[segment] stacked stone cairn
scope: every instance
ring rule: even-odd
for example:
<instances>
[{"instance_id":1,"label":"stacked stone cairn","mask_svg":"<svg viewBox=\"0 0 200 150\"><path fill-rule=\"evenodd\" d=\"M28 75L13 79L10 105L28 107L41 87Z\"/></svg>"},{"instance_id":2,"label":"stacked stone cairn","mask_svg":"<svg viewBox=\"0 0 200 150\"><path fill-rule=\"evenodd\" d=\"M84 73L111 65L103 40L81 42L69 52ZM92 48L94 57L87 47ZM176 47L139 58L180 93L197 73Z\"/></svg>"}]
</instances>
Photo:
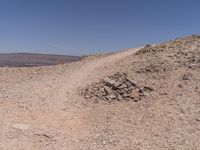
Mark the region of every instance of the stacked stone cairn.
<instances>
[{"instance_id":1,"label":"stacked stone cairn","mask_svg":"<svg viewBox=\"0 0 200 150\"><path fill-rule=\"evenodd\" d=\"M132 82L127 76L127 74L123 73L117 73L104 79L99 82L89 86L85 89L82 92L82 96L83 94L85 98L90 99L94 99L98 101L106 101L110 102L115 101L121 101L125 100L129 101L130 100L136 102L140 100L142 99L140 98L147 96L148 94L154 90L149 87L139 86Z\"/></svg>"}]
</instances>

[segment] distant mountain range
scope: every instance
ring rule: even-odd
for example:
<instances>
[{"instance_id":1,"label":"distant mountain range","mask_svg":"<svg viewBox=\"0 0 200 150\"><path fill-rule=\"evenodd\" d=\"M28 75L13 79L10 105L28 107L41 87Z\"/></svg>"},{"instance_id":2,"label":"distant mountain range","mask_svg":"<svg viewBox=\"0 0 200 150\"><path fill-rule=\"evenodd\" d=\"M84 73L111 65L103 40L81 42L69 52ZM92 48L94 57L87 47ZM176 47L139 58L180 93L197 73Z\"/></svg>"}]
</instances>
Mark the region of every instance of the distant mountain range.
<instances>
[{"instance_id":1,"label":"distant mountain range","mask_svg":"<svg viewBox=\"0 0 200 150\"><path fill-rule=\"evenodd\" d=\"M56 65L58 64L69 63L71 62L80 60L80 57L76 56L62 55L42 54L26 53L0 53L0 67L27 67L44 66Z\"/></svg>"}]
</instances>

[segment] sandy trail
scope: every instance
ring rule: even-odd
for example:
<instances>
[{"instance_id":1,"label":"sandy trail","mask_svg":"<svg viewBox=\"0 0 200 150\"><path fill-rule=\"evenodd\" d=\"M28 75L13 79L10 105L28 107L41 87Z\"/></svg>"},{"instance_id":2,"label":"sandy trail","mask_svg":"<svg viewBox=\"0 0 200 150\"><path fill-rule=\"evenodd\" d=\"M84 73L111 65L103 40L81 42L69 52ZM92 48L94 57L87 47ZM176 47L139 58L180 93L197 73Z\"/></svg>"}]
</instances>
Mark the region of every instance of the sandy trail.
<instances>
[{"instance_id":1,"label":"sandy trail","mask_svg":"<svg viewBox=\"0 0 200 150\"><path fill-rule=\"evenodd\" d=\"M104 68L102 67L107 67L112 65L130 55L133 54L141 48L134 48L136 49L131 49L117 53L95 60L90 61L80 67L80 69L76 70L69 75L69 79L64 83L66 83L68 84L63 86L69 89L69 90L72 89L83 86L83 87L89 83L91 83L102 77L107 75L109 73L103 72L100 69ZM91 78L88 78L89 77Z\"/></svg>"},{"instance_id":2,"label":"sandy trail","mask_svg":"<svg viewBox=\"0 0 200 150\"><path fill-rule=\"evenodd\" d=\"M84 87L93 82L97 81L110 74L117 71L115 64L121 60L133 54L141 48L136 48L127 50L103 57L76 63L68 65L58 66L61 73L57 74L50 74L39 79L29 80L28 81L13 85L8 89L11 93L5 102L1 104L1 125L8 130L12 129L16 129L33 135L33 130L37 131L47 129L52 131L56 130L60 131L66 136L80 137L84 138L88 133L80 133L80 131L89 132L86 128L88 123L90 122L90 114L92 110L79 95L77 92L80 87ZM20 139L16 139L15 143L22 143L26 145L28 141L20 141L24 138ZM1 139L2 144L7 139ZM69 139L67 143L69 146Z\"/></svg>"}]
</instances>

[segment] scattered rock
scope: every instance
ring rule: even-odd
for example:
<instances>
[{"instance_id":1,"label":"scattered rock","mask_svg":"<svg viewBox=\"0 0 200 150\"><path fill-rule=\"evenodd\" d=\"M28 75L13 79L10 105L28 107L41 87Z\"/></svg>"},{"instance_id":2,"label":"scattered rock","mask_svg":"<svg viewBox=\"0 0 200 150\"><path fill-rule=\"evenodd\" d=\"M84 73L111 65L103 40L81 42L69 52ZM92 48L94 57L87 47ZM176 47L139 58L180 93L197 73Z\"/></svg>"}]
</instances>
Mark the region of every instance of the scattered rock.
<instances>
[{"instance_id":1,"label":"scattered rock","mask_svg":"<svg viewBox=\"0 0 200 150\"><path fill-rule=\"evenodd\" d=\"M183 75L182 80L190 80L192 76L192 74L188 73L187 73Z\"/></svg>"},{"instance_id":2,"label":"scattered rock","mask_svg":"<svg viewBox=\"0 0 200 150\"><path fill-rule=\"evenodd\" d=\"M147 44L147 45L136 53L136 55L140 55L144 54L149 53L162 52L164 49L163 48L158 46L154 46Z\"/></svg>"},{"instance_id":3,"label":"scattered rock","mask_svg":"<svg viewBox=\"0 0 200 150\"><path fill-rule=\"evenodd\" d=\"M140 73L159 73L163 72L163 73L167 71L172 70L173 66L172 68L172 64L171 66L168 62L155 62L153 63L152 63L144 67L143 67L137 71L135 72Z\"/></svg>"},{"instance_id":4,"label":"scattered rock","mask_svg":"<svg viewBox=\"0 0 200 150\"><path fill-rule=\"evenodd\" d=\"M148 94L149 93L153 91L153 89L149 87L141 86L139 86L132 82L127 76L127 74L123 73L117 73L113 75L106 78L98 83L91 85L81 92L85 97L86 98L94 98L99 101L100 100L109 101L113 101L132 100L137 101L141 99L141 97L147 96Z\"/></svg>"}]
</instances>

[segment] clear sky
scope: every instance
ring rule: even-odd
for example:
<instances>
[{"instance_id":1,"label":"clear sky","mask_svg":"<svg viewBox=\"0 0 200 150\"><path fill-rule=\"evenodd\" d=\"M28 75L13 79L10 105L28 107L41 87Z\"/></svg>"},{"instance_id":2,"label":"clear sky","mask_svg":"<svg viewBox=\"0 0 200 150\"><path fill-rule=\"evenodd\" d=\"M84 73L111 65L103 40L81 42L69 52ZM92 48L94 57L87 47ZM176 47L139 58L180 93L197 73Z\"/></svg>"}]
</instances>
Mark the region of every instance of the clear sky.
<instances>
[{"instance_id":1,"label":"clear sky","mask_svg":"<svg viewBox=\"0 0 200 150\"><path fill-rule=\"evenodd\" d=\"M158 43L162 41L192 34L196 34L200 33L200 0L0 0L0 53L11 52L25 52L42 53L65 54L78 55L111 51L141 46L147 43Z\"/></svg>"}]
</instances>

